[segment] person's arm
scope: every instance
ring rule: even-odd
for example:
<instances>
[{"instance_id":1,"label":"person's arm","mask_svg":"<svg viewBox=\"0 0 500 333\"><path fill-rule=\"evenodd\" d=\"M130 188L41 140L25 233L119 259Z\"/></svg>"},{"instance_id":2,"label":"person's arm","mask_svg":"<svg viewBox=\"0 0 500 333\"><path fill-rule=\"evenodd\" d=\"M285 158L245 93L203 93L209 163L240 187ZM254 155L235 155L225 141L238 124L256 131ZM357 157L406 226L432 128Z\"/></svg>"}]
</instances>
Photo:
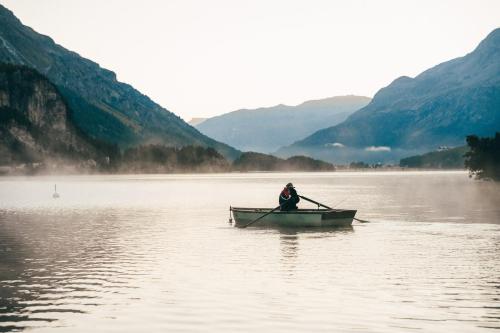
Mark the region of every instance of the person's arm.
<instances>
[{"instance_id":1,"label":"person's arm","mask_svg":"<svg viewBox=\"0 0 500 333\"><path fill-rule=\"evenodd\" d=\"M287 197L286 195L288 194L284 191L283 190L280 194L280 203L283 202L287 201L292 197L290 196Z\"/></svg>"},{"instance_id":2,"label":"person's arm","mask_svg":"<svg viewBox=\"0 0 500 333\"><path fill-rule=\"evenodd\" d=\"M293 197L293 202L298 203L300 200L296 191L294 188L291 188L290 191L290 195L292 199Z\"/></svg>"}]
</instances>

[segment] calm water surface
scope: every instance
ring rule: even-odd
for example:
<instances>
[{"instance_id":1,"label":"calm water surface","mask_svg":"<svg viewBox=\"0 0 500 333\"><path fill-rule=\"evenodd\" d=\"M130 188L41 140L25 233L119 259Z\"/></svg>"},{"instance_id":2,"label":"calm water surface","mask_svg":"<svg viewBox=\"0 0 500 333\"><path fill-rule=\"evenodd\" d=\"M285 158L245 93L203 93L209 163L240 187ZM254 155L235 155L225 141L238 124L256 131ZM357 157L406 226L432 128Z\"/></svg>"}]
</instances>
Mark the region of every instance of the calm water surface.
<instances>
[{"instance_id":1,"label":"calm water surface","mask_svg":"<svg viewBox=\"0 0 500 333\"><path fill-rule=\"evenodd\" d=\"M134 176L109 176L0 178L0 331L61 332L185 332L201 331L228 332L401 332L406 331L435 332L497 332L500 328L500 184L470 180L464 172L346 173L325 173ZM302 194L337 207L358 209L358 217L371 220L369 224L354 224L352 228L332 230L238 229L228 224L228 205L275 207L280 189L291 180ZM56 181L61 198L52 200L53 185Z\"/></svg>"}]
</instances>

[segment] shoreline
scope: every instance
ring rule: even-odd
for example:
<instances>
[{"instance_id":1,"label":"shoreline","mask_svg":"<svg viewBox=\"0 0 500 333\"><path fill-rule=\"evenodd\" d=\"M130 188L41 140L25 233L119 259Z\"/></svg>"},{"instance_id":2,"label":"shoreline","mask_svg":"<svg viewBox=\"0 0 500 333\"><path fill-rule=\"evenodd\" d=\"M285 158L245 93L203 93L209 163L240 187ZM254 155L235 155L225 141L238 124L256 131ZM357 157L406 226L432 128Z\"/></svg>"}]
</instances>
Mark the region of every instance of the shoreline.
<instances>
[{"instance_id":1,"label":"shoreline","mask_svg":"<svg viewBox=\"0 0 500 333\"><path fill-rule=\"evenodd\" d=\"M462 169L349 169L344 169L335 171L256 171L240 172L236 171L228 172L186 172L164 173L60 173L25 175L27 174L6 174L0 175L0 180L12 178L18 179L25 178L29 179L40 178L75 177L87 177L91 178L106 177L149 177L154 178L159 177L182 176L227 176L250 175L280 175L284 174L311 175L329 175L367 174L378 174L382 175L399 174L414 175L427 173L444 174L468 174L468 170Z\"/></svg>"}]
</instances>

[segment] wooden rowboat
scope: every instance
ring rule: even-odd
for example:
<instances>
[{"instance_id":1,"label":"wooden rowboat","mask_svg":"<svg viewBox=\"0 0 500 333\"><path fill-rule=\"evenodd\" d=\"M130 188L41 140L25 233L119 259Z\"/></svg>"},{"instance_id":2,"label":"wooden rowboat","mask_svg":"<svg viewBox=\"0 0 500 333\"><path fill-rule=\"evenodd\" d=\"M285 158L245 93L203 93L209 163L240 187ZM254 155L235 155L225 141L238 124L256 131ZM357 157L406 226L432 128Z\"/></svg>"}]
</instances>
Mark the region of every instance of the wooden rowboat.
<instances>
[{"instance_id":1,"label":"wooden rowboat","mask_svg":"<svg viewBox=\"0 0 500 333\"><path fill-rule=\"evenodd\" d=\"M290 211L274 211L256 222L251 226L269 226L292 227L342 227L351 226L357 210L331 209L298 209ZM231 207L236 226L243 226L257 219L272 210L272 208L247 208Z\"/></svg>"}]
</instances>

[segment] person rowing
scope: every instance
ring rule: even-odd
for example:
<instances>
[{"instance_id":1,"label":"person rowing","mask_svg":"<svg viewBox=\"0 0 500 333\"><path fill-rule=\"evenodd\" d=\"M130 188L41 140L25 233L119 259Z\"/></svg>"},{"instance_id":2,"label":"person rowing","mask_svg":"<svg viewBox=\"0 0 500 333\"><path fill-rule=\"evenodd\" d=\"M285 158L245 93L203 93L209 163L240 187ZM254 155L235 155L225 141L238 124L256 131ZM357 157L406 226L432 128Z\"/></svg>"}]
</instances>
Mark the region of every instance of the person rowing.
<instances>
[{"instance_id":1,"label":"person rowing","mask_svg":"<svg viewBox=\"0 0 500 333\"><path fill-rule=\"evenodd\" d=\"M279 198L280 210L283 211L287 211L294 210L298 209L297 204L300 200L299 196L298 196L297 192L292 183L288 183L285 187L281 192Z\"/></svg>"}]
</instances>

